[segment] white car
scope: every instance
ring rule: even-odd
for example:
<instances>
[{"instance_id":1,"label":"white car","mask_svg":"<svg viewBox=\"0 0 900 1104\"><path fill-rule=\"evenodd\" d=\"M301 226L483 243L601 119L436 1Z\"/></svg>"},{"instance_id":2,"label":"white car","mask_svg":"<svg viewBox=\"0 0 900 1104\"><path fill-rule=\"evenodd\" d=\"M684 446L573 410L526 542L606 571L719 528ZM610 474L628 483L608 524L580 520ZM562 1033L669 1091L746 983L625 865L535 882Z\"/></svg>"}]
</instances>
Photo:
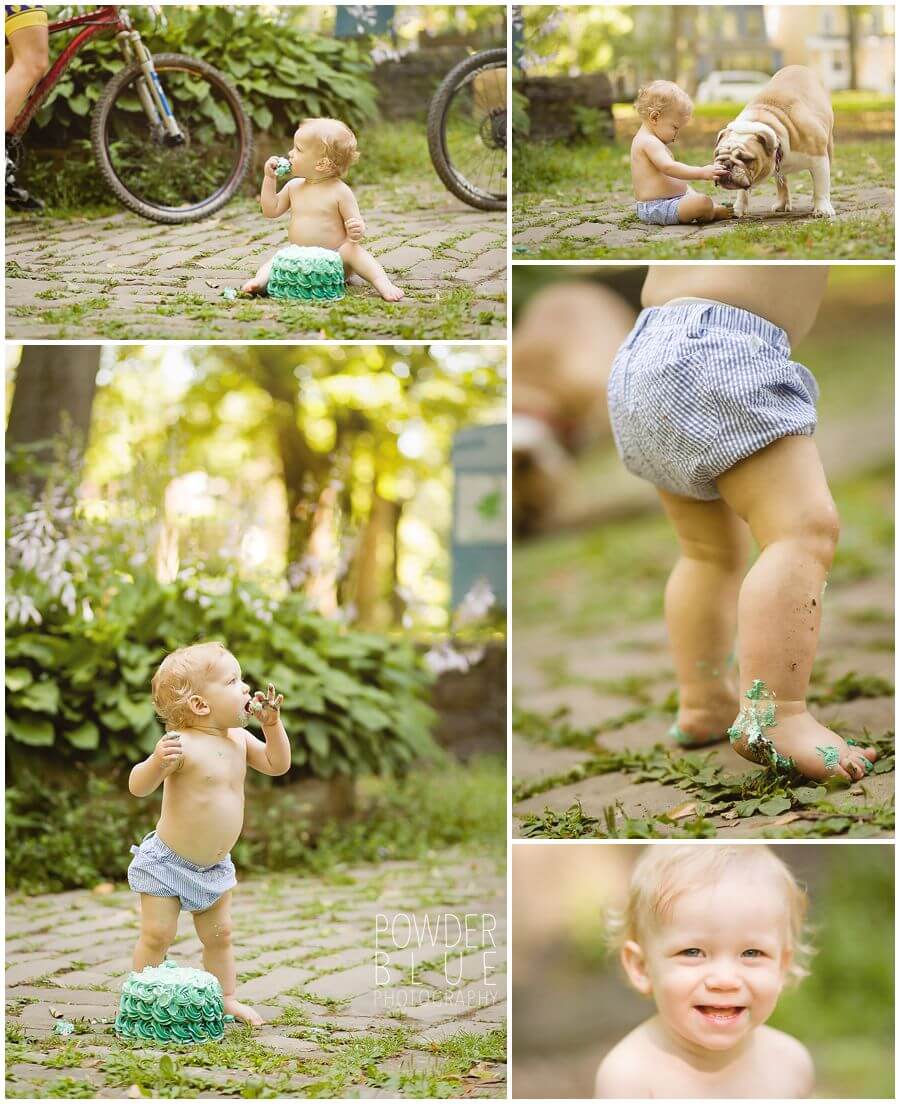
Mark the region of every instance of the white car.
<instances>
[{"instance_id":1,"label":"white car","mask_svg":"<svg viewBox=\"0 0 900 1104\"><path fill-rule=\"evenodd\" d=\"M751 71L714 71L699 84L695 100L700 104L726 101L731 102L743 102L747 100L769 81L770 75L761 72Z\"/></svg>"}]
</instances>

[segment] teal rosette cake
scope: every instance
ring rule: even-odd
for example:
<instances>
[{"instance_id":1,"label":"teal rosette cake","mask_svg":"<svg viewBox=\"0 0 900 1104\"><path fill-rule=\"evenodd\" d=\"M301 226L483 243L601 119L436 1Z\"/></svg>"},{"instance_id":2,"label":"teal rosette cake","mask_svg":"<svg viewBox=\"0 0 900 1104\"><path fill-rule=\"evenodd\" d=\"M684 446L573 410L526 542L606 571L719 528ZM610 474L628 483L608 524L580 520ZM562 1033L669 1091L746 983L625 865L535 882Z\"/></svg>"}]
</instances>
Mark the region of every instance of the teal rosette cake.
<instances>
[{"instance_id":1,"label":"teal rosette cake","mask_svg":"<svg viewBox=\"0 0 900 1104\"><path fill-rule=\"evenodd\" d=\"M267 287L267 294L273 298L286 300L333 301L343 298L345 287L344 267L340 255L335 251L317 247L289 245L278 251L272 260Z\"/></svg>"},{"instance_id":2,"label":"teal rosette cake","mask_svg":"<svg viewBox=\"0 0 900 1104\"><path fill-rule=\"evenodd\" d=\"M167 1043L194 1043L223 1040L225 1018L222 989L219 982L211 973L178 965L168 960L158 967L145 967L142 971L130 973L124 982L115 1024L115 1031L119 1038Z\"/></svg>"},{"instance_id":3,"label":"teal rosette cake","mask_svg":"<svg viewBox=\"0 0 900 1104\"><path fill-rule=\"evenodd\" d=\"M274 172L275 170L276 177L280 178L291 174L292 170L291 164L288 158L282 157L278 157Z\"/></svg>"}]
</instances>

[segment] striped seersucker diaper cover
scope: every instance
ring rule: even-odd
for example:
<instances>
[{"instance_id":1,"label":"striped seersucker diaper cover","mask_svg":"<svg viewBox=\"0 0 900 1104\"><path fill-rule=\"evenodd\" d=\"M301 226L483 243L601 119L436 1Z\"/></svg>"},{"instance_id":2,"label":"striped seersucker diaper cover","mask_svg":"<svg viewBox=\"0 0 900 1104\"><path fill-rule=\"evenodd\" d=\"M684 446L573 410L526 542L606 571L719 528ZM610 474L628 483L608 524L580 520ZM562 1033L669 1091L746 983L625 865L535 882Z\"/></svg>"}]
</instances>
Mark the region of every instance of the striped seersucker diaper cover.
<instances>
[{"instance_id":1,"label":"striped seersucker diaper cover","mask_svg":"<svg viewBox=\"0 0 900 1104\"><path fill-rule=\"evenodd\" d=\"M628 470L669 492L700 500L718 499L716 478L774 441L790 435L812 435L816 425L817 384L809 370L789 359L790 351L786 332L755 314L723 304L711 305L702 301L645 309L617 354L608 383L608 402L613 433L619 454Z\"/></svg>"},{"instance_id":2,"label":"striped seersucker diaper cover","mask_svg":"<svg viewBox=\"0 0 900 1104\"><path fill-rule=\"evenodd\" d=\"M128 882L133 891L161 897L178 897L184 911L199 912L210 908L229 890L237 884L235 869L229 854L222 860L209 866L197 865L177 854L154 831L145 836L139 845L130 847L133 858L128 868Z\"/></svg>"}]
</instances>

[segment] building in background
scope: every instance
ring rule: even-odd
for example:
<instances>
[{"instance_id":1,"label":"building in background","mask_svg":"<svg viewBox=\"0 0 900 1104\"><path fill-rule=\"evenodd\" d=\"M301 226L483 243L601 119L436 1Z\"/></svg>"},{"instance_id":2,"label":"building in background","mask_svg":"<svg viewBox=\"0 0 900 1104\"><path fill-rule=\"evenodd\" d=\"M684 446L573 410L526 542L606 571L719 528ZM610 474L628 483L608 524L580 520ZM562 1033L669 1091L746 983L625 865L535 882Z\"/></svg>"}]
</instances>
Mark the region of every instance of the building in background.
<instances>
[{"instance_id":1,"label":"building in background","mask_svg":"<svg viewBox=\"0 0 900 1104\"><path fill-rule=\"evenodd\" d=\"M813 69L829 91L839 91L853 88L887 94L893 93L895 76L894 59L895 10L893 5L873 5L790 6L770 5L766 13L772 40L782 52L785 64L804 64Z\"/></svg>"}]
</instances>

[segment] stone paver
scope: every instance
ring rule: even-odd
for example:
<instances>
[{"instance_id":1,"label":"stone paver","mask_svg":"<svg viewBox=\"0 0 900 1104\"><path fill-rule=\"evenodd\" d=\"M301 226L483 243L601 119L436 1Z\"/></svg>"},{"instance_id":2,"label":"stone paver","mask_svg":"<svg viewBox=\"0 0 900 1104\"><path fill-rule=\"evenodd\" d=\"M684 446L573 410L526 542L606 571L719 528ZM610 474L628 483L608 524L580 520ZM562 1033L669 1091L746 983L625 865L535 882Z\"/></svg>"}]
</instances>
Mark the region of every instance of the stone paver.
<instances>
[{"instance_id":1,"label":"stone paver","mask_svg":"<svg viewBox=\"0 0 900 1104\"><path fill-rule=\"evenodd\" d=\"M578 202L577 210L565 209L558 198L548 199L522 215L513 209L512 251L514 259L527 259L528 255L578 242L591 245L595 257L602 258L607 250L615 250L618 257L625 248L635 260L641 259L643 245L676 240L695 244L713 236L728 235L736 226L747 225L780 227L786 222L796 224L811 221L811 191L808 185L799 190L792 176L793 211L789 214L771 212L775 199L774 185L765 184L751 195L751 212L748 218L702 225L656 226L640 223L634 215L634 201L630 193L623 191L608 192L596 201ZM837 221L867 219L894 212L894 190L882 185L856 186L837 183L831 190ZM864 243L858 256L866 256ZM739 245L734 256L743 255Z\"/></svg>"},{"instance_id":2,"label":"stone paver","mask_svg":"<svg viewBox=\"0 0 900 1104\"><path fill-rule=\"evenodd\" d=\"M496 1031L504 1028L506 1011L505 934L506 881L496 862L451 852L425 863L397 862L348 870L337 887L315 877L282 875L241 881L232 900L240 998L254 1004L266 1023L252 1032L236 1025L227 1031L221 1066L193 1060L200 1052L192 1048L170 1048L178 1089L158 1081L161 1050L121 1043L112 1032L119 991L138 932L138 916L127 888L99 898L87 891L7 900L7 1088L8 1098L60 1095L66 1079L88 1083L97 1097L137 1096L136 1084L148 1095L218 1098L260 1094L252 1086L263 1083L282 1097L303 1097L305 1086L317 1083L313 1095L374 1097L421 1096L437 1085L443 1095L470 1095L470 1082L439 1047L463 1031L485 1040L487 1057L472 1057L473 1082L485 1082L476 1095L504 1096L505 1062L498 1060ZM200 947L185 916L170 956L179 963L200 966ZM77 1033L64 1038L52 1033L58 1018L76 1023ZM465 928L470 915L468 947L445 934ZM36 955L34 943L53 942L53 952ZM322 905L318 917L308 918L311 901ZM89 954L83 939L93 933L95 954ZM369 1047L384 1039L372 1057ZM407 946L410 930L420 932ZM347 1057L359 1052L358 1066Z\"/></svg>"},{"instance_id":3,"label":"stone paver","mask_svg":"<svg viewBox=\"0 0 900 1104\"><path fill-rule=\"evenodd\" d=\"M287 243L287 220L265 221L252 199L237 199L208 221L178 227L156 226L128 212L106 217L66 220L6 213L6 334L7 338L94 339L197 339L422 338L503 339L506 335L506 213L484 212L467 207L447 193L427 188L398 188L393 192L362 186L356 190L367 225L366 245L407 295L400 304L383 304L370 285L350 285L342 303L305 306L244 297L230 302L221 298L224 288L239 289L265 258ZM444 301L462 293L479 297L479 309L452 309Z\"/></svg>"}]
</instances>

